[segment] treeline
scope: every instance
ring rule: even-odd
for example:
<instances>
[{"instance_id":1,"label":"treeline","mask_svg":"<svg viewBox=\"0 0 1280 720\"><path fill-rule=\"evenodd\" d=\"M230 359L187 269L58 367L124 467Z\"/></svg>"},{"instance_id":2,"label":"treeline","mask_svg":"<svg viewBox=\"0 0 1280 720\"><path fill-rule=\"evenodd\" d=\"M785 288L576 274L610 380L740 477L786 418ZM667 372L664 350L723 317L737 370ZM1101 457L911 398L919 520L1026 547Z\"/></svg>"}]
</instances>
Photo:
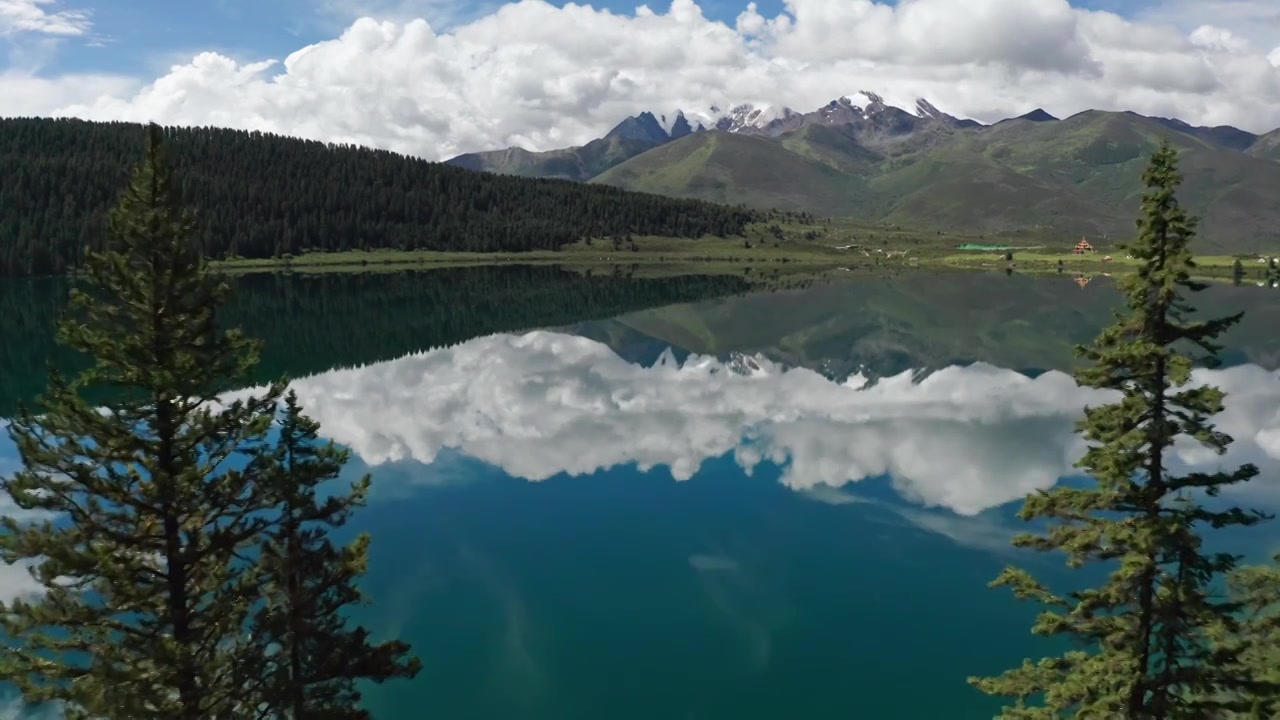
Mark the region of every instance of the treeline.
<instances>
[{"instance_id":1,"label":"treeline","mask_svg":"<svg viewBox=\"0 0 1280 720\"><path fill-rule=\"evenodd\" d=\"M632 234L691 238L739 234L760 215L753 210L623 191L612 187L480 173L384 151L295 139L267 133L211 128L164 128L182 202L198 214L196 240L204 257L266 258L311 251L396 250L515 251L555 249L586 237L614 237ZM141 155L142 126L128 123L99 123L68 119L0 118L0 275L59 274L80 263L84 247L101 248L105 240L105 216Z\"/></svg>"},{"instance_id":2,"label":"treeline","mask_svg":"<svg viewBox=\"0 0 1280 720\"><path fill-rule=\"evenodd\" d=\"M510 332L606 318L643 309L714 298L747 291L748 283L736 276L687 276L663 278L630 278L623 274L584 275L549 266L495 266L396 273L341 273L310 275L267 273L245 275L232 280L234 292L224 313L227 323L264 342L261 361L252 374L252 384L262 384L283 376L298 377L342 367L378 362L496 332ZM84 360L54 342L54 325L65 308L70 281L64 278L37 278L0 284L0 398L0 419L12 416L18 400L31 400L44 389L49 360L64 373L83 369Z\"/></svg>"}]
</instances>

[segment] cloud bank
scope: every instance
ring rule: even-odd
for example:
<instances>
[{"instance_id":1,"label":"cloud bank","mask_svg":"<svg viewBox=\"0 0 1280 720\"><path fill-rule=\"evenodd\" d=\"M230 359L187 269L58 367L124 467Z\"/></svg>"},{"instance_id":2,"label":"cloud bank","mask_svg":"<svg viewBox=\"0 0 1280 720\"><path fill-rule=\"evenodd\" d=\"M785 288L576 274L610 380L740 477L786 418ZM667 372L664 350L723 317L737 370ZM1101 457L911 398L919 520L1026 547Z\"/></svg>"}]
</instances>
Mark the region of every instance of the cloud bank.
<instances>
[{"instance_id":1,"label":"cloud bank","mask_svg":"<svg viewBox=\"0 0 1280 720\"><path fill-rule=\"evenodd\" d=\"M571 3L560 8L539 0L522 0L442 32L423 20L356 20L337 37L303 47L284 58L235 59L213 52L202 53L158 78L120 79L96 87L80 76L32 82L32 77L0 76L0 95L18 98L3 111L257 129L323 140L371 145L439 160L463 152L517 145L540 150L586 142L628 115L647 110L662 113L746 102L811 110L836 97L867 89L909 109L916 97L927 97L945 112L990 121L1042 107L1060 116L1096 107L1178 117L1197 124L1232 124L1261 133L1280 124L1280 39L1265 30L1270 4L1255 0L1167 1L1167 11L1131 18L1072 6L1065 0L787 0L783 13L768 18L748 2L732 24L709 19L693 0L674 0L661 12L644 5L622 14ZM47 26L74 30L77 17L43 16L45 0L0 0L0 7L36 9Z\"/></svg>"},{"instance_id":2,"label":"cloud bank","mask_svg":"<svg viewBox=\"0 0 1280 720\"><path fill-rule=\"evenodd\" d=\"M693 356L680 365L667 356L650 368L628 363L603 344L580 337L542 331L521 335L497 335L366 367L336 370L293 383L307 412L321 423L325 435L348 447L370 466L407 460L430 464L447 447L496 466L510 475L538 482L562 473L579 475L633 462L643 469L666 465L677 480L690 480L704 461L731 453L748 473L766 459L784 466L781 482L797 490L820 490L889 474L899 494L919 504L969 515L1019 499L1068 475L1084 447L1071 428L1085 405L1107 401L1107 393L1077 387L1069 376L1055 371L1034 378L984 364L943 369L917 382L907 373L869 385L858 375L840 384L804 368L784 369L759 357L751 374L738 373L713 358ZM1229 392L1226 411L1216 420L1237 441L1222 459L1191 445L1179 449L1181 464L1205 469L1254 461L1269 472L1250 490L1274 493L1280 462L1280 373L1244 366L1197 375Z\"/></svg>"}]
</instances>

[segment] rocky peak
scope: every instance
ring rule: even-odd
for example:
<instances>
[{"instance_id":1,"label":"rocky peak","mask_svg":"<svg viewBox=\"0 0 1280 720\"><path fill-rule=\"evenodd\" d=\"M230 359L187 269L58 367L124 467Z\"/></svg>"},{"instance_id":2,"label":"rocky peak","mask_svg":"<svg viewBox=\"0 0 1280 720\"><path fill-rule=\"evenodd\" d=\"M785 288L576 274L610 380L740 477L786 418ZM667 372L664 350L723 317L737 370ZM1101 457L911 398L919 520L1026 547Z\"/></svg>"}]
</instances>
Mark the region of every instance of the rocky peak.
<instances>
[{"instance_id":1,"label":"rocky peak","mask_svg":"<svg viewBox=\"0 0 1280 720\"><path fill-rule=\"evenodd\" d=\"M610 139L631 140L640 140L650 142L663 142L670 138L670 134L663 127L652 113L647 111L632 117L628 117L616 126L605 137Z\"/></svg>"},{"instance_id":2,"label":"rocky peak","mask_svg":"<svg viewBox=\"0 0 1280 720\"><path fill-rule=\"evenodd\" d=\"M1036 109L1016 118L1033 122L1053 122L1059 119L1041 108Z\"/></svg>"},{"instance_id":3,"label":"rocky peak","mask_svg":"<svg viewBox=\"0 0 1280 720\"><path fill-rule=\"evenodd\" d=\"M693 133L695 131L682 111L677 111L676 117L670 126L668 132L671 139L677 139ZM702 129L701 124L698 129Z\"/></svg>"},{"instance_id":4,"label":"rocky peak","mask_svg":"<svg viewBox=\"0 0 1280 720\"><path fill-rule=\"evenodd\" d=\"M863 90L858 93L867 98L868 103L863 109L864 113L868 115L876 114L884 111L890 108L884 101L883 97L878 94L871 91Z\"/></svg>"},{"instance_id":5,"label":"rocky peak","mask_svg":"<svg viewBox=\"0 0 1280 720\"><path fill-rule=\"evenodd\" d=\"M921 118L934 120L950 124L956 124L957 118L941 111L925 98L916 98L916 115Z\"/></svg>"},{"instance_id":6,"label":"rocky peak","mask_svg":"<svg viewBox=\"0 0 1280 720\"><path fill-rule=\"evenodd\" d=\"M786 107L775 107L767 105L758 106L750 103L743 103L724 111L717 106L711 106L711 126L718 130L729 132L753 132L766 131L801 115Z\"/></svg>"}]
</instances>

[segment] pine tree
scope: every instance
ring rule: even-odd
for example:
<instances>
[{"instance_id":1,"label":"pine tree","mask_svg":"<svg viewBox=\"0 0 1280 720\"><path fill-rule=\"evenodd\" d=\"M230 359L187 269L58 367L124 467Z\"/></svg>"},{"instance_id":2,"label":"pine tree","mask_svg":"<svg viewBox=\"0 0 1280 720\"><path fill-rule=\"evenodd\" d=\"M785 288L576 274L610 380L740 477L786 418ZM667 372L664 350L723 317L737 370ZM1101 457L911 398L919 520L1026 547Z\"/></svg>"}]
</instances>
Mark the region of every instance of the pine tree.
<instances>
[{"instance_id":1,"label":"pine tree","mask_svg":"<svg viewBox=\"0 0 1280 720\"><path fill-rule=\"evenodd\" d=\"M176 201L177 182L166 169L160 128L151 124L146 130L146 153L109 219L111 245L104 251L87 253L83 269L88 288L73 290L68 314L59 325L59 341L92 359L92 368L70 381L54 372L36 410L21 409L9 429L24 467L0 484L20 509L45 513L40 520L2 519L0 558L29 566L42 594L0 607L0 621L8 638L0 674L17 685L27 702L60 702L69 718L213 720L241 717L246 622L250 619L253 593L239 559L261 532L271 497L258 489L237 455L265 440L281 389L275 385L259 396L223 405L216 402L221 389L243 378L256 361L258 348L235 331L220 330L217 317L229 286L204 270L194 242L195 220ZM106 412L84 400L84 392L106 390L116 397Z\"/></svg>"},{"instance_id":2,"label":"pine tree","mask_svg":"<svg viewBox=\"0 0 1280 720\"><path fill-rule=\"evenodd\" d=\"M1234 572L1228 581L1232 598L1242 606L1240 626L1219 639L1225 654L1235 658L1234 671L1242 677L1248 678L1255 684L1239 693L1248 709L1237 716L1251 720L1268 720L1280 716L1280 554L1272 565L1243 567Z\"/></svg>"},{"instance_id":3,"label":"pine tree","mask_svg":"<svg viewBox=\"0 0 1280 720\"><path fill-rule=\"evenodd\" d=\"M349 493L317 498L319 486L337 478L348 457L348 452L318 440L318 424L304 415L292 390L286 398L279 437L271 451L263 456L264 477L279 500L279 513L260 548L259 579L265 604L256 614L252 634L262 647L257 706L272 720L365 720L371 716L357 707L361 696L355 683L361 680L380 682L394 678L413 678L422 667L418 659L408 657L409 645L396 641L372 644L364 627L349 628L342 613L364 599L354 584L365 568L370 537L362 535L345 547L335 547L328 537L329 530L343 527L353 510L362 506L371 481L367 475L353 485Z\"/></svg>"},{"instance_id":4,"label":"pine tree","mask_svg":"<svg viewBox=\"0 0 1280 720\"><path fill-rule=\"evenodd\" d=\"M1008 718L1108 717L1141 718L1212 718L1242 707L1235 695L1253 682L1230 669L1231 649L1210 642L1214 634L1237 632L1239 603L1218 598L1211 585L1235 568L1239 556L1202 550L1202 530L1255 524L1263 515L1238 509L1214 510L1200 503L1200 496L1216 496L1222 487L1254 478L1258 469L1248 464L1232 472L1175 474L1168 465L1175 437L1191 438L1221 455L1232 439L1214 428L1209 418L1222 410L1223 393L1216 388L1187 386L1194 364L1213 364L1218 347L1213 341L1241 316L1195 321L1185 296L1205 287L1189 277L1195 266L1188 248L1197 224L1176 201L1176 153L1166 140L1153 155L1143 177L1146 187L1136 241L1128 250L1139 263L1136 273L1116 281L1127 302L1127 311L1080 354L1093 364L1077 373L1078 383L1119 393L1117 402L1087 409L1078 429L1091 445L1078 465L1097 481L1087 488L1059 487L1028 496L1019 515L1025 520L1049 520L1046 533L1021 535L1013 541L1018 547L1065 552L1070 568L1099 561L1111 569L1104 583L1059 597L1023 570L1008 567L992 585L1009 586L1017 597L1047 605L1032 629L1035 634L1065 636L1076 641L1077 649L990 677L969 680L984 692L1018 699L1003 715Z\"/></svg>"}]
</instances>

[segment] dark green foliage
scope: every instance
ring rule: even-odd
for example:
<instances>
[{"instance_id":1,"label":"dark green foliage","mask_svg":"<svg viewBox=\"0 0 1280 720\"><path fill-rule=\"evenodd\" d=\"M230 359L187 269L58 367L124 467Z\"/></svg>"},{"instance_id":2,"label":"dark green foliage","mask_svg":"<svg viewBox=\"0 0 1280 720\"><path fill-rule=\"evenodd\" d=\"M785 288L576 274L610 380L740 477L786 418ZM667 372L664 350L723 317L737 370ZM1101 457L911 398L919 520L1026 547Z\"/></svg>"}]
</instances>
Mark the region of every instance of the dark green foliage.
<instances>
[{"instance_id":1,"label":"dark green foliage","mask_svg":"<svg viewBox=\"0 0 1280 720\"><path fill-rule=\"evenodd\" d=\"M1252 720L1267 720L1280 716L1280 555L1276 555L1274 564L1267 566L1252 566L1240 568L1230 578L1231 595L1242 607L1241 625L1221 639L1223 650L1237 659L1235 670L1243 676L1254 678L1261 682L1240 695L1246 709L1238 716Z\"/></svg>"},{"instance_id":2,"label":"dark green foliage","mask_svg":"<svg viewBox=\"0 0 1280 720\"><path fill-rule=\"evenodd\" d=\"M586 237L630 233L694 238L706 235L736 235L757 216L755 211L553 180L536 180L479 173L386 152L293 139L262 133L208 128L168 129L165 133L180 181L180 197L201 216L196 243L203 257L274 257L314 250L337 251L384 248L477 251L553 249ZM121 172L136 159L138 125L45 119L0 119L0 275L57 274L78 263L83 247L99 245L107 210L124 178Z\"/></svg>"},{"instance_id":3,"label":"dark green foliage","mask_svg":"<svg viewBox=\"0 0 1280 720\"><path fill-rule=\"evenodd\" d=\"M44 595L0 608L11 643L0 674L17 685L28 701L63 700L69 717L203 720L238 717L244 646L239 641L254 595L237 566L237 555L248 548L265 522L259 517L273 499L256 487L249 474L232 466L235 455L264 441L280 388L221 407L206 405L227 382L243 381L257 358L256 346L233 331L220 331L217 314L229 291L223 281L203 272L193 243L193 220L175 200L176 188L161 155L159 127L149 128L146 156L109 219L112 243L108 251L88 254L83 265L90 290L73 290L71 312L60 326L60 342L92 359L92 366L72 382L54 373L36 412L22 409L10 429L24 469L0 483L20 509L45 513L32 519L3 518L0 558L28 564ZM84 398L85 390L109 387L118 397L106 414Z\"/></svg>"},{"instance_id":4,"label":"dark green foliage","mask_svg":"<svg viewBox=\"0 0 1280 720\"><path fill-rule=\"evenodd\" d=\"M263 720L367 720L371 715L360 708L357 681L381 682L394 678L411 678L419 672L422 663L408 656L409 645L396 641L372 645L366 628L348 628L342 613L364 600L355 583L366 567L370 537L365 533L345 547L335 547L328 537L329 531L343 527L354 510L363 505L371 480L366 474L345 493L318 498L320 486L337 478L350 453L318 439L318 424L304 415L292 390L287 397L275 446L257 458L263 482L278 498L278 514L260 545L256 579L263 602L252 623L252 637L260 646L259 665L255 670L254 704Z\"/></svg>"},{"instance_id":5,"label":"dark green foliage","mask_svg":"<svg viewBox=\"0 0 1280 720\"><path fill-rule=\"evenodd\" d=\"M1215 497L1224 486L1251 480L1259 471L1250 464L1229 472L1176 474L1169 467L1174 439L1187 436L1221 455L1232 439L1212 426L1210 418L1222 410L1223 393L1214 387L1186 387L1196 361L1211 362L1219 349L1214 340L1240 319L1240 315L1211 320L1194 319L1185 296L1205 287L1189 278L1194 265L1188 248L1196 223L1179 204L1174 193L1180 181L1174 150L1165 142L1153 156L1143 178L1147 187L1136 242L1127 249L1140 264L1136 273L1117 280L1129 308L1081 354L1093 364L1076 374L1081 385L1115 391L1122 396L1116 403L1088 408L1078 429L1091 444L1079 466L1097 481L1088 488L1059 487L1027 497L1019 517L1051 521L1045 534L1019 536L1013 543L1020 547L1065 552L1070 567L1101 561L1111 570L1104 584L1059 597L1022 570L1009 567L994 584L1010 586L1017 597L1046 604L1032 631L1038 634L1068 636L1080 646L1060 656L1024 664L997 677L971 680L984 692L1018 699L1003 715L1010 718L1105 717L1144 718L1215 718L1245 708L1239 694L1258 691L1260 684L1234 666L1232 649L1213 642L1214 637L1238 632L1238 603L1220 599L1212 586L1237 567L1238 556L1203 551L1203 530L1256 524L1263 516L1236 508L1214 509L1200 500Z\"/></svg>"}]
</instances>

